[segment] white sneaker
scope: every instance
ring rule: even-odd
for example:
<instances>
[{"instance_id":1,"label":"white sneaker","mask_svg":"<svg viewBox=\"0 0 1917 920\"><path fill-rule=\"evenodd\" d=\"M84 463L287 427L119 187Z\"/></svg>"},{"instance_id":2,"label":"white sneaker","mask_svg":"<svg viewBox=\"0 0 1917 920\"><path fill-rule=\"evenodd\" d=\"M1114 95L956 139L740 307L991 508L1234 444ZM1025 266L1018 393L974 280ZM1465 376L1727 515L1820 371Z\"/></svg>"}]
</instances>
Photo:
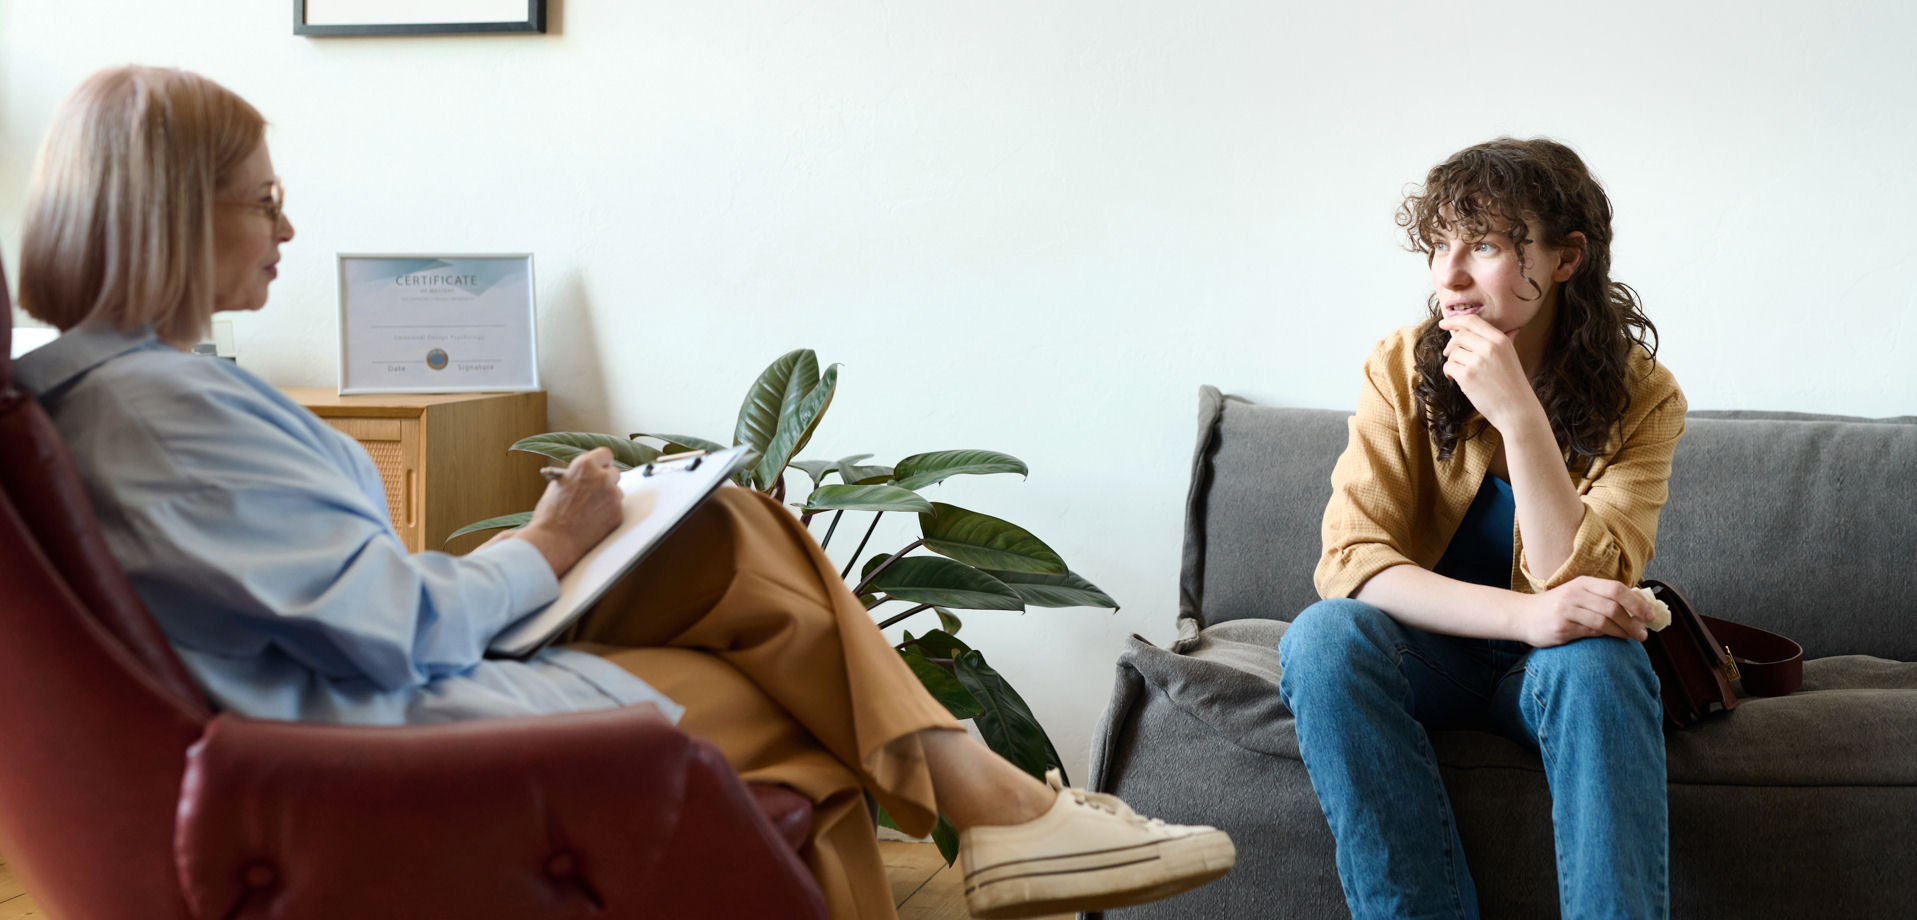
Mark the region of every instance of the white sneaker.
<instances>
[{"instance_id":1,"label":"white sneaker","mask_svg":"<svg viewBox=\"0 0 1917 920\"><path fill-rule=\"evenodd\" d=\"M1158 900L1223 877L1235 863L1235 849L1227 834L1213 827L1173 825L1140 816L1115 796L1063 787L1057 770L1050 770L1046 781L1059 795L1051 809L1036 819L1018 825L975 827L961 834L959 858L964 879L966 903L973 916L993 920L1122 907Z\"/></svg>"}]
</instances>

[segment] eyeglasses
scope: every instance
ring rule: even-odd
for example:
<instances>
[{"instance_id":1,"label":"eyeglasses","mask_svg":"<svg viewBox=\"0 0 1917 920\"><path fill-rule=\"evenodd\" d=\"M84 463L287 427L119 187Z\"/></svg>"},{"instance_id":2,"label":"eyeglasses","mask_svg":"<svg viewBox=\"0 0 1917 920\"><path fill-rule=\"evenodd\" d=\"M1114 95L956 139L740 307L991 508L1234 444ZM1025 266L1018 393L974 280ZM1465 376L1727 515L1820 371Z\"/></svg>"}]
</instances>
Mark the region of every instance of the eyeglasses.
<instances>
[{"instance_id":1,"label":"eyeglasses","mask_svg":"<svg viewBox=\"0 0 1917 920\"><path fill-rule=\"evenodd\" d=\"M257 209L276 225L284 213L285 190L279 177L273 177L266 201L218 201L217 204Z\"/></svg>"}]
</instances>

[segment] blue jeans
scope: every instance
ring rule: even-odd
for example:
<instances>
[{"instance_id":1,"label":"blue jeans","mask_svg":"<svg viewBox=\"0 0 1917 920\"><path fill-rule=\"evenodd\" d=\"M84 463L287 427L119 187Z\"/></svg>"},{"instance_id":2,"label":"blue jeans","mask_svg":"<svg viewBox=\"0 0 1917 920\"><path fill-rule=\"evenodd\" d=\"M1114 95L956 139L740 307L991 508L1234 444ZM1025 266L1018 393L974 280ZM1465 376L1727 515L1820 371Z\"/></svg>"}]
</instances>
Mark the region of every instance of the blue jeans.
<instances>
[{"instance_id":1,"label":"blue jeans","mask_svg":"<svg viewBox=\"0 0 1917 920\"><path fill-rule=\"evenodd\" d=\"M1540 650L1519 642L1448 637L1401 625L1377 608L1351 599L1316 603L1297 616L1280 643L1281 691L1293 714L1303 760L1337 844L1336 864L1354 920L1373 918L1477 918L1477 899L1427 729L1468 728L1494 731L1539 750L1551 792L1560 905L1563 918L1660 918L1668 916L1666 772L1657 679L1639 643L1600 636Z\"/></svg>"}]
</instances>

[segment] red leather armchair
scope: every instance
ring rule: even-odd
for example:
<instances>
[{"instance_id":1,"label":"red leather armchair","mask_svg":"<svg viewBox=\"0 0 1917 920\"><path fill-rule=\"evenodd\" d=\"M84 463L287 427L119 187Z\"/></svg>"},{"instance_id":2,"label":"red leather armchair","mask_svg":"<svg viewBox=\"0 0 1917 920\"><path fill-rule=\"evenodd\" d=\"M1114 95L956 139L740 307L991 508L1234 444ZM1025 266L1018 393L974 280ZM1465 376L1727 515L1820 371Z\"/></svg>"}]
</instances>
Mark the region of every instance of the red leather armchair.
<instances>
[{"instance_id":1,"label":"red leather armchair","mask_svg":"<svg viewBox=\"0 0 1917 920\"><path fill-rule=\"evenodd\" d=\"M745 785L711 746L682 734L649 706L573 715L419 727L374 728L262 722L212 712L107 551L63 445L38 403L11 382L11 312L0 275L0 631L0 851L48 913L69 920L132 918L677 918L825 918L819 891L794 852L812 820L809 802L788 788Z\"/></svg>"}]
</instances>

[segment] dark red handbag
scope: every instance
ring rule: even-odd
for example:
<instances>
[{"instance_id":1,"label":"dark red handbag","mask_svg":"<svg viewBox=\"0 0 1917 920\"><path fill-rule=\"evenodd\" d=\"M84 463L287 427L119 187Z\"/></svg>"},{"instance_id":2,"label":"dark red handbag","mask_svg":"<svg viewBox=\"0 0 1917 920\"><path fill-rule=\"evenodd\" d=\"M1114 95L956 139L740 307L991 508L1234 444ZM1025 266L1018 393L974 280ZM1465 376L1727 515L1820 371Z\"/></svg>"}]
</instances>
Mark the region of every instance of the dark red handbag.
<instances>
[{"instance_id":1,"label":"dark red handbag","mask_svg":"<svg viewBox=\"0 0 1917 920\"><path fill-rule=\"evenodd\" d=\"M1735 708L1739 699L1732 685L1739 680L1746 695L1779 696L1798 690L1802 681L1802 649L1798 643L1778 634L1713 617L1700 615L1677 589L1662 581L1648 580L1640 583L1671 609L1672 623L1661 631L1651 632L1643 643L1661 684L1661 695L1668 727L1685 729L1720 708L1727 711Z\"/></svg>"}]
</instances>

